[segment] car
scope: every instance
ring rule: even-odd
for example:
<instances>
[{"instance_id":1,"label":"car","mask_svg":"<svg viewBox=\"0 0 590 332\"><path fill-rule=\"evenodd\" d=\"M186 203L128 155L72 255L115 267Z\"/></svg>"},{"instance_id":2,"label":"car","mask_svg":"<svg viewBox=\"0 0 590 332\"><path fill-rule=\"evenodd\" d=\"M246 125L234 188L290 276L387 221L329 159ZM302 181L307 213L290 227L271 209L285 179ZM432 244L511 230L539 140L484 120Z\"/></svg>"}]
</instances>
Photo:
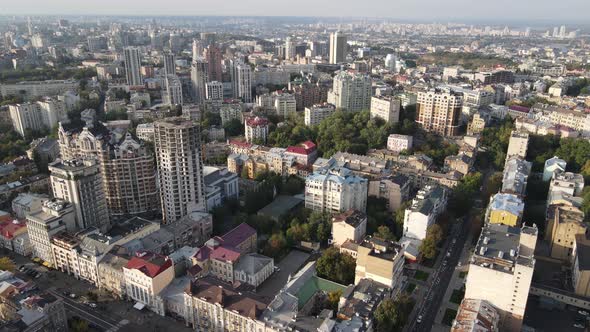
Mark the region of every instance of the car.
<instances>
[{"instance_id":1,"label":"car","mask_svg":"<svg viewBox=\"0 0 590 332\"><path fill-rule=\"evenodd\" d=\"M587 311L583 310L578 310L578 313L584 316L588 316L589 314Z\"/></svg>"},{"instance_id":2,"label":"car","mask_svg":"<svg viewBox=\"0 0 590 332\"><path fill-rule=\"evenodd\" d=\"M459 261L457 266L460 267L461 267L462 263L460 262Z\"/></svg>"},{"instance_id":3,"label":"car","mask_svg":"<svg viewBox=\"0 0 590 332\"><path fill-rule=\"evenodd\" d=\"M456 243L456 239L453 239L452 242L454 245Z\"/></svg>"},{"instance_id":4,"label":"car","mask_svg":"<svg viewBox=\"0 0 590 332\"><path fill-rule=\"evenodd\" d=\"M276 272L280 272L281 271L280 267L276 266L274 268Z\"/></svg>"},{"instance_id":5,"label":"car","mask_svg":"<svg viewBox=\"0 0 590 332\"><path fill-rule=\"evenodd\" d=\"M450 257L451 255L451 253L449 252L447 252L446 257Z\"/></svg>"},{"instance_id":6,"label":"car","mask_svg":"<svg viewBox=\"0 0 590 332\"><path fill-rule=\"evenodd\" d=\"M88 306L90 306L92 308L96 308L97 306L97 304L95 303L90 302L89 304L88 302Z\"/></svg>"},{"instance_id":7,"label":"car","mask_svg":"<svg viewBox=\"0 0 590 332\"><path fill-rule=\"evenodd\" d=\"M417 323L421 323L423 318L422 314L421 316L420 314L417 318Z\"/></svg>"},{"instance_id":8,"label":"car","mask_svg":"<svg viewBox=\"0 0 590 332\"><path fill-rule=\"evenodd\" d=\"M584 325L577 323L572 325L574 326L573 327L581 329L584 329L585 327Z\"/></svg>"},{"instance_id":9,"label":"car","mask_svg":"<svg viewBox=\"0 0 590 332\"><path fill-rule=\"evenodd\" d=\"M22 272L24 270L25 266L24 265L20 265L22 266L19 266L18 270Z\"/></svg>"},{"instance_id":10,"label":"car","mask_svg":"<svg viewBox=\"0 0 590 332\"><path fill-rule=\"evenodd\" d=\"M74 293L70 293L69 296L70 298L74 299L78 296Z\"/></svg>"}]
</instances>

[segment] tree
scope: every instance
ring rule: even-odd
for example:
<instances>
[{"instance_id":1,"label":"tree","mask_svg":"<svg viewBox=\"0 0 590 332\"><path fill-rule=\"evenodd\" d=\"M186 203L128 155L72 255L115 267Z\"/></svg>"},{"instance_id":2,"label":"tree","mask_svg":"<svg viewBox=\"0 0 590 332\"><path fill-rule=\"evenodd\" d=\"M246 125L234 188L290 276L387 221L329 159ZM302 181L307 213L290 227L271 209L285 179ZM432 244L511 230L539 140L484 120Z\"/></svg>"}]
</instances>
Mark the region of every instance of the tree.
<instances>
[{"instance_id":1,"label":"tree","mask_svg":"<svg viewBox=\"0 0 590 332\"><path fill-rule=\"evenodd\" d=\"M405 325L414 305L413 300L406 295L402 295L395 300L390 298L385 299L380 303L375 312L373 318L375 326L375 330L378 332L390 332L401 331Z\"/></svg>"},{"instance_id":2,"label":"tree","mask_svg":"<svg viewBox=\"0 0 590 332\"><path fill-rule=\"evenodd\" d=\"M465 175L454 189L449 200L449 211L458 217L466 215L472 205L477 192L478 192L481 185L482 177L481 173L478 172Z\"/></svg>"},{"instance_id":3,"label":"tree","mask_svg":"<svg viewBox=\"0 0 590 332\"><path fill-rule=\"evenodd\" d=\"M288 247L287 241L285 237L282 233L273 233L269 239L264 250L265 254L266 255L274 258L278 258L282 256Z\"/></svg>"},{"instance_id":4,"label":"tree","mask_svg":"<svg viewBox=\"0 0 590 332\"><path fill-rule=\"evenodd\" d=\"M4 257L0 257L0 270L10 271L14 271L15 269L16 268L14 263L9 257L5 256Z\"/></svg>"},{"instance_id":5,"label":"tree","mask_svg":"<svg viewBox=\"0 0 590 332\"><path fill-rule=\"evenodd\" d=\"M334 247L330 247L322 253L322 256L317 261L316 268L318 276L344 285L348 285L354 282L356 262L352 256L340 253L338 249Z\"/></svg>"},{"instance_id":6,"label":"tree","mask_svg":"<svg viewBox=\"0 0 590 332\"><path fill-rule=\"evenodd\" d=\"M429 227L427 233L426 238L422 242L419 249L423 257L427 259L433 259L436 255L436 247L438 243L439 243L443 236L443 232L441 227L437 224L433 224L433 225Z\"/></svg>"},{"instance_id":7,"label":"tree","mask_svg":"<svg viewBox=\"0 0 590 332\"><path fill-rule=\"evenodd\" d=\"M227 122L224 126L225 132L227 137L230 137L242 135L244 132L244 127L240 121L241 120L235 119L231 119L231 120Z\"/></svg>"},{"instance_id":8,"label":"tree","mask_svg":"<svg viewBox=\"0 0 590 332\"><path fill-rule=\"evenodd\" d=\"M583 191L582 198L583 196L583 201L582 206L581 208L585 215L585 218L586 222L590 222L590 187L586 187Z\"/></svg>"},{"instance_id":9,"label":"tree","mask_svg":"<svg viewBox=\"0 0 590 332\"><path fill-rule=\"evenodd\" d=\"M89 325L87 321L79 318L74 318L69 321L71 330L75 332L85 332L89 331Z\"/></svg>"},{"instance_id":10,"label":"tree","mask_svg":"<svg viewBox=\"0 0 590 332\"><path fill-rule=\"evenodd\" d=\"M328 292L328 305L330 309L334 311L338 311L338 306L340 299L340 298L342 295L342 291L340 290L336 291L332 291Z\"/></svg>"},{"instance_id":11,"label":"tree","mask_svg":"<svg viewBox=\"0 0 590 332\"><path fill-rule=\"evenodd\" d=\"M395 236L387 226L383 225L384 226L379 226L377 232L373 233L373 237L374 236L387 241L395 241L396 237Z\"/></svg>"}]
</instances>

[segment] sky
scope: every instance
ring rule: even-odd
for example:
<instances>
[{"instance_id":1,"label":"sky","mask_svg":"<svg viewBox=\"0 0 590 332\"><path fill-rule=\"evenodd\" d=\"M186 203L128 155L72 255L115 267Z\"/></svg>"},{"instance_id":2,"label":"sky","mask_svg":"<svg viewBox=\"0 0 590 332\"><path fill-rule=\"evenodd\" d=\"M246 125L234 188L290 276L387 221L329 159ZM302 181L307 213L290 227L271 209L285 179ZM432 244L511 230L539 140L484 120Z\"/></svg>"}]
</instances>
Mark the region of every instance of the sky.
<instances>
[{"instance_id":1,"label":"sky","mask_svg":"<svg viewBox=\"0 0 590 332\"><path fill-rule=\"evenodd\" d=\"M288 1L264 0L101 0L0 0L0 14L31 15L135 15L158 16L163 15L214 16L302 16L363 17L383 17L410 20L443 20L448 21L473 20L520 20L533 21L537 20L563 22L567 25L568 21L590 22L590 0L401 0L294 0Z\"/></svg>"}]
</instances>

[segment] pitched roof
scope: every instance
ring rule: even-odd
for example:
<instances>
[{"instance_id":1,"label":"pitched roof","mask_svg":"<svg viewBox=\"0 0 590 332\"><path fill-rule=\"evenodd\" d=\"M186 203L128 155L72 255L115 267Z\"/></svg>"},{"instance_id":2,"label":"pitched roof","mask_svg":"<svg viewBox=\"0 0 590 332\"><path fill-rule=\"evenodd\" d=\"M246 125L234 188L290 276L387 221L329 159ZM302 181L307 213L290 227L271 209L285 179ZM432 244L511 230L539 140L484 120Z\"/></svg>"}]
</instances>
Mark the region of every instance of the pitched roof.
<instances>
[{"instance_id":1,"label":"pitched roof","mask_svg":"<svg viewBox=\"0 0 590 332\"><path fill-rule=\"evenodd\" d=\"M125 267L128 269L135 269L139 270L151 278L154 278L164 271L172 266L172 261L168 257L161 255L149 252L142 251L137 253L137 255L131 258Z\"/></svg>"},{"instance_id":2,"label":"pitched roof","mask_svg":"<svg viewBox=\"0 0 590 332\"><path fill-rule=\"evenodd\" d=\"M256 230L247 224L246 223L242 223L222 236L223 244L225 246L233 247L237 247L241 244L246 240L255 234L256 234Z\"/></svg>"}]
</instances>

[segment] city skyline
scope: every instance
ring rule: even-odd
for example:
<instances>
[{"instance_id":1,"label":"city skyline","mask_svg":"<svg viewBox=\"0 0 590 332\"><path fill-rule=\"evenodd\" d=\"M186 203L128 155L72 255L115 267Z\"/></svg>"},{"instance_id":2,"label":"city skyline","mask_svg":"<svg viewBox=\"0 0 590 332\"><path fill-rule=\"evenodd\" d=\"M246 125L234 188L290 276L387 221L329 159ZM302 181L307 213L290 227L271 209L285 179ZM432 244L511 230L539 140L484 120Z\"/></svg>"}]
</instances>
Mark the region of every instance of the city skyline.
<instances>
[{"instance_id":1,"label":"city skyline","mask_svg":"<svg viewBox=\"0 0 590 332\"><path fill-rule=\"evenodd\" d=\"M383 0L374 1L370 7L362 8L346 2L340 4L335 9L329 1L301 0L296 7L290 8L287 16L284 9L267 0L257 0L248 2L226 1L222 3L209 3L207 8L186 0L172 0L165 3L160 2L131 0L123 3L112 0L86 2L84 8L72 8L70 1L62 0L52 1L50 5L38 0L25 0L0 5L0 11L6 15L93 15L142 16L156 15L161 16L280 16L291 17L295 16L306 17L351 17L384 18L416 20L444 20L465 21L495 20L499 18L506 21L515 20L540 21L586 21L584 16L590 9L590 3L577 0L565 0L557 3L546 0L536 1L526 0L515 3L508 0L501 0L483 13L478 2L463 0L451 0L443 3L431 0L423 0L391 4ZM555 17L555 13L563 13L561 17ZM265 8L264 13L260 12L259 8ZM457 8L461 9L458 15Z\"/></svg>"}]
</instances>

